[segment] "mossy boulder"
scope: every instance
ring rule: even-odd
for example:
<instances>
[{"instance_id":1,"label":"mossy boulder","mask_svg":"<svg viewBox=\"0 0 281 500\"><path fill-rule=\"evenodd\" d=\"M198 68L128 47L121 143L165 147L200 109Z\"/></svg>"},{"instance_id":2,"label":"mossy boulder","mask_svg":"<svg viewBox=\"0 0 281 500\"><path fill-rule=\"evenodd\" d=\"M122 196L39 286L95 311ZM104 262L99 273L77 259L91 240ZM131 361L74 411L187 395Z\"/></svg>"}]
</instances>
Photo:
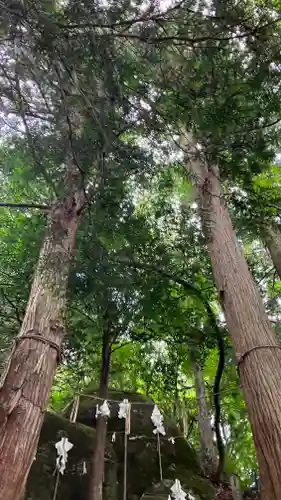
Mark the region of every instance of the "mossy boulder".
<instances>
[{"instance_id":1,"label":"mossy boulder","mask_svg":"<svg viewBox=\"0 0 281 500\"><path fill-rule=\"evenodd\" d=\"M111 417L108 421L108 439L106 452L105 481L105 500L122 500L123 490L124 456L124 420L118 419L118 401L126 398L132 403L131 420L131 432L128 443L127 478L127 500L138 500L145 494L158 496L162 494L168 498L168 490L176 478L183 484L186 492L191 491L196 500L213 500L215 491L211 483L200 475L200 469L195 451L191 448L186 440L181 437L175 423L165 420L166 436L161 437L161 456L164 482L160 484L160 475L157 439L153 431L151 416L154 403L143 395L114 391L110 391L109 399L114 400L111 404ZM78 415L76 424L72 424L65 418L51 413L47 414L42 430L36 459L33 465L29 478L25 500L52 500L55 482L54 472L56 457L55 442L60 439L62 430L75 447L69 452L69 459L65 475L60 478L57 500L86 500L87 482L88 474L81 475L84 461L89 472L89 465L95 442L95 407L100 401L94 396L90 398L87 396L81 397ZM112 436L115 431L117 439L112 443ZM70 408L65 415L69 416ZM175 438L173 443L169 438Z\"/></svg>"},{"instance_id":2,"label":"mossy boulder","mask_svg":"<svg viewBox=\"0 0 281 500\"><path fill-rule=\"evenodd\" d=\"M89 471L89 466L95 443L95 430L78 423L72 424L66 419L54 413L47 413L45 419L42 429L36 456L29 475L25 497L25 500L52 500L56 482L56 454L55 443L60 440L63 436L67 437L74 446L69 452L66 470L64 476L60 474L56 500L86 500L87 485L88 481L88 474L84 474L85 470ZM117 460L113 449L110 443L107 443L105 455L105 488L107 500L116 500L117 494Z\"/></svg>"}]
</instances>

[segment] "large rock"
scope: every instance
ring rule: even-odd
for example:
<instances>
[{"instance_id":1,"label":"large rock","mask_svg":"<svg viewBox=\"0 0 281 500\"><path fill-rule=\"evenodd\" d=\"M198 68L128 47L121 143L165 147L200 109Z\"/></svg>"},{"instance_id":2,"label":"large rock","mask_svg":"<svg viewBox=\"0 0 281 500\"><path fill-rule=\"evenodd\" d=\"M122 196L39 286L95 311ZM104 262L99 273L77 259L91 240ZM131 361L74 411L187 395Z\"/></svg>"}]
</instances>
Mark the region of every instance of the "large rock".
<instances>
[{"instance_id":1,"label":"large rock","mask_svg":"<svg viewBox=\"0 0 281 500\"><path fill-rule=\"evenodd\" d=\"M74 446L69 452L66 470L64 475L60 475L56 500L86 500L87 484L88 475L83 473L84 462L89 471L89 463L94 449L95 437L95 431L89 427L79 424L72 424L66 419L56 414L51 413L47 413L45 418L40 437L36 458L33 464L29 475L25 497L25 500L53 500L53 496L55 488L56 480L55 468L56 464L56 454L55 443L60 440L63 436L67 437ZM116 500L117 496L117 462L114 451L110 443L107 443L105 457L106 479L105 484L106 498L109 500Z\"/></svg>"},{"instance_id":2,"label":"large rock","mask_svg":"<svg viewBox=\"0 0 281 500\"><path fill-rule=\"evenodd\" d=\"M124 449L124 420L118 419L118 401L127 398L132 404L131 433L128 443L127 480L127 500L138 500L144 495L159 497L159 493L167 498L169 487L176 478L180 480L186 491L190 491L197 500L213 500L215 492L211 483L200 475L200 470L195 451L190 447L186 440L180 436L174 423L165 420L165 424L167 435L161 438L161 454L164 484L160 484L160 475L157 445L157 439L153 432L153 426L150 418L154 403L142 395L111 391L109 397L117 402L111 404L111 417L108 421L108 440L106 454L105 489L105 500L118 500L123 498ZM45 420L42 431L36 460L33 465L29 478L25 500L52 500L55 482L54 472L56 455L56 451L54 445L64 432L75 447L69 452L69 460L65 475L60 479L57 500L86 500L87 480L87 475L81 476L82 465L85 461L88 471L90 458L94 449L95 433L95 410L97 399L85 396L81 398L77 424L70 424L67 419L53 414L47 414ZM117 440L112 444L112 435L115 431ZM168 439L172 437L176 439L173 443ZM69 408L66 417L71 412Z\"/></svg>"}]
</instances>

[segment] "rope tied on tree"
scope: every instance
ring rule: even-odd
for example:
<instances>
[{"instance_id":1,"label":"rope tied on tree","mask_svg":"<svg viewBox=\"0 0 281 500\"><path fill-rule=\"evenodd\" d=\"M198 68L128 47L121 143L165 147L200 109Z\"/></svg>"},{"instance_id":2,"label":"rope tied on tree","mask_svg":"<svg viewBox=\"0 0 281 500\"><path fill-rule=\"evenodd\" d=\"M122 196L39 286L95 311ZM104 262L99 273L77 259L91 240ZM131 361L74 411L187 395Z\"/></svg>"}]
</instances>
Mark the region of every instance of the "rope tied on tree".
<instances>
[{"instance_id":1,"label":"rope tied on tree","mask_svg":"<svg viewBox=\"0 0 281 500\"><path fill-rule=\"evenodd\" d=\"M237 369L239 373L240 366L244 361L245 359L250 353L259 349L265 349L263 348L270 349L281 349L281 345L275 345L263 344L265 345L261 345L255 346L246 351L238 357L237 368Z\"/></svg>"},{"instance_id":2,"label":"rope tied on tree","mask_svg":"<svg viewBox=\"0 0 281 500\"><path fill-rule=\"evenodd\" d=\"M41 334L33 334L34 329L30 329L23 335L19 335L14 339L8 360L4 367L3 373L1 374L0 381L0 389L2 388L10 369L12 357L19 342L20 342L26 339L30 339L40 341L48 345L57 351L57 363L60 364L63 358L62 350L58 344Z\"/></svg>"},{"instance_id":3,"label":"rope tied on tree","mask_svg":"<svg viewBox=\"0 0 281 500\"><path fill-rule=\"evenodd\" d=\"M17 344L21 341L26 339L30 339L43 342L51 347L56 350L57 354L57 359L58 363L61 363L63 358L62 351L58 344L44 336L40 334L36 334L28 333L33 331L34 330L29 330L26 334L19 336L18 335L15 339L15 344Z\"/></svg>"}]
</instances>

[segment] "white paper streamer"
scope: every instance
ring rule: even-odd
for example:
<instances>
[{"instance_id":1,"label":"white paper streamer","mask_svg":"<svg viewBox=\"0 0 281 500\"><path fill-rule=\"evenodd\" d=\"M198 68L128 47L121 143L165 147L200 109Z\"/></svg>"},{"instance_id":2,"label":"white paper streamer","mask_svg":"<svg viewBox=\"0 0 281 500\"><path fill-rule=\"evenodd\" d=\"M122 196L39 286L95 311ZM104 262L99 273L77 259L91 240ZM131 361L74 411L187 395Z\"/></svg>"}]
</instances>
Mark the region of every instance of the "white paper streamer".
<instances>
[{"instance_id":1,"label":"white paper streamer","mask_svg":"<svg viewBox=\"0 0 281 500\"><path fill-rule=\"evenodd\" d=\"M101 406L96 405L96 418L98 418L98 416L106 417L110 417L110 409L107 400L105 400Z\"/></svg>"},{"instance_id":2,"label":"white paper streamer","mask_svg":"<svg viewBox=\"0 0 281 500\"><path fill-rule=\"evenodd\" d=\"M172 494L172 498L173 496L174 500L185 500L185 499L187 495L182 488L181 485L180 481L177 479L176 479L174 484L171 488Z\"/></svg>"},{"instance_id":3,"label":"white paper streamer","mask_svg":"<svg viewBox=\"0 0 281 500\"><path fill-rule=\"evenodd\" d=\"M127 399L125 399L120 403L119 404L119 408L118 417L119 419L123 418L127 418L128 415L130 411L131 407L131 405Z\"/></svg>"},{"instance_id":4,"label":"white paper streamer","mask_svg":"<svg viewBox=\"0 0 281 500\"><path fill-rule=\"evenodd\" d=\"M171 488L173 500L185 500L186 496L188 499L189 500L196 500L194 496L190 493L185 493L181 486L180 480L176 479L174 484ZM168 500L171 500L170 494L168 497Z\"/></svg>"},{"instance_id":5,"label":"white paper streamer","mask_svg":"<svg viewBox=\"0 0 281 500\"><path fill-rule=\"evenodd\" d=\"M130 421L131 409L131 405L127 399L124 399L120 404L119 402L119 407L118 418L120 419L124 418L125 420L125 434L129 435L130 433L130 426L131 428Z\"/></svg>"},{"instance_id":6,"label":"white paper streamer","mask_svg":"<svg viewBox=\"0 0 281 500\"><path fill-rule=\"evenodd\" d=\"M68 452L73 448L73 444L65 437L62 438L62 439L55 444L56 450L57 448L57 453L58 455L56 461L56 466L58 470L63 475L66 467L66 463L68 458Z\"/></svg>"},{"instance_id":7,"label":"white paper streamer","mask_svg":"<svg viewBox=\"0 0 281 500\"><path fill-rule=\"evenodd\" d=\"M155 428L153 431L154 434L159 434L166 435L165 429L163 425L163 423L164 419L157 406L158 405L155 405L151 416L151 419L155 427Z\"/></svg>"}]
</instances>

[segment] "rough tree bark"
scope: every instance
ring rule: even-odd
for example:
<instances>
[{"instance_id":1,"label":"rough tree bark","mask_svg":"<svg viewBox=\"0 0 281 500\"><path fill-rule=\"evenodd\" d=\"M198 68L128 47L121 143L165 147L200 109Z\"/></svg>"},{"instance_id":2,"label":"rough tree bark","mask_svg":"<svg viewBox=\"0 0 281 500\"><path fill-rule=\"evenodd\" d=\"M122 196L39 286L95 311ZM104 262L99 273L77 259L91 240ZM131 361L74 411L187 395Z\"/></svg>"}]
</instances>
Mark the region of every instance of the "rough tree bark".
<instances>
[{"instance_id":1,"label":"rough tree bark","mask_svg":"<svg viewBox=\"0 0 281 500\"><path fill-rule=\"evenodd\" d=\"M196 356L191 355L192 369L194 376L197 404L197 413L199 436L201 465L202 471L205 476L215 478L217 473L218 463L216 452L213 440L213 435L205 391L205 387L203 375L200 363Z\"/></svg>"},{"instance_id":2,"label":"rough tree bark","mask_svg":"<svg viewBox=\"0 0 281 500\"><path fill-rule=\"evenodd\" d=\"M212 265L213 273L220 300L223 305L228 328L236 358L239 364L239 371L251 423L260 471L262 500L277 500L281 498L281 387L280 383L281 375L281 351L274 332L269 321L261 298L248 267L233 229L229 214L224 202L218 168L207 164L199 158L188 163L188 170L192 172L194 188L199 199L202 221ZM190 147L190 139L184 145Z\"/></svg>"},{"instance_id":3,"label":"rough tree bark","mask_svg":"<svg viewBox=\"0 0 281 500\"><path fill-rule=\"evenodd\" d=\"M77 169L70 162L65 180L65 198L51 206L47 233L41 251L22 326L13 348L0 384L0 498L7 500L19 500L23 493L27 476L35 455L46 404L48 399L64 334L63 316L65 307L68 275L73 253L80 211L84 201L84 192L81 187L81 179L77 183Z\"/></svg>"},{"instance_id":4,"label":"rough tree bark","mask_svg":"<svg viewBox=\"0 0 281 500\"><path fill-rule=\"evenodd\" d=\"M90 478L90 482L88 500L102 500L103 494L104 464L104 459L107 430L107 417L98 416L97 420L96 431L96 438L95 447L92 464ZM101 371L99 389L99 398L106 400L108 396L108 381L110 365L111 347L110 325L109 323L103 336Z\"/></svg>"},{"instance_id":5,"label":"rough tree bark","mask_svg":"<svg viewBox=\"0 0 281 500\"><path fill-rule=\"evenodd\" d=\"M264 240L270 255L275 268L280 279L281 279L281 233L278 229L271 226L265 226L264 231L265 235Z\"/></svg>"}]
</instances>

